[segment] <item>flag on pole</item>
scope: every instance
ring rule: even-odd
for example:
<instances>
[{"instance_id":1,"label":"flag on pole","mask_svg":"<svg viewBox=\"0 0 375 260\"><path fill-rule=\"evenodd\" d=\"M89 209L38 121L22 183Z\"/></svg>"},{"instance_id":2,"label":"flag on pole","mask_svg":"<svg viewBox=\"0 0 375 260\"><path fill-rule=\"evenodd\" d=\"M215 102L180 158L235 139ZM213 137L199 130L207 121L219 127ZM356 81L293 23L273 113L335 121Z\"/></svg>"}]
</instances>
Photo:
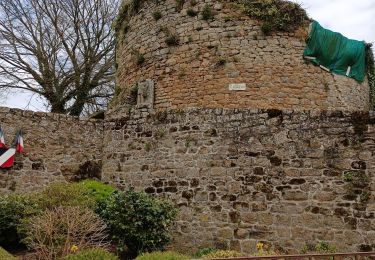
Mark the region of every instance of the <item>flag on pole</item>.
<instances>
[{"instance_id":1,"label":"flag on pole","mask_svg":"<svg viewBox=\"0 0 375 260\"><path fill-rule=\"evenodd\" d=\"M15 143L14 147L15 145L16 150L18 153L22 153L24 150L23 135L23 131L21 130L19 130L16 137Z\"/></svg>"},{"instance_id":2,"label":"flag on pole","mask_svg":"<svg viewBox=\"0 0 375 260\"><path fill-rule=\"evenodd\" d=\"M22 153L24 149L23 138L23 134L22 130L18 130L17 134L11 147L9 148L1 141L3 145L1 146L0 147L0 168L9 168L13 166L16 152L21 153ZM0 128L0 140L3 140L4 138L3 132ZM1 138L2 135L2 139Z\"/></svg>"},{"instance_id":3,"label":"flag on pole","mask_svg":"<svg viewBox=\"0 0 375 260\"><path fill-rule=\"evenodd\" d=\"M4 133L0 125L0 148L6 147L5 144L5 140Z\"/></svg>"}]
</instances>

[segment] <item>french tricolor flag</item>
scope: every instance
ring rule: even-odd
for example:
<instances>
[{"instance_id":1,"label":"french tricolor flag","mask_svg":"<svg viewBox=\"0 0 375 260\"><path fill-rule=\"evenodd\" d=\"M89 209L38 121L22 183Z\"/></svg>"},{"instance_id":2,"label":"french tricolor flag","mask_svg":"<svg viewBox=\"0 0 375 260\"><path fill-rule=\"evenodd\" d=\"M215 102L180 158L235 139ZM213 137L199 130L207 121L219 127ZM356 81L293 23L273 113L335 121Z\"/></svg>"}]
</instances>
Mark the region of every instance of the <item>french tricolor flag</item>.
<instances>
[{"instance_id":1,"label":"french tricolor flag","mask_svg":"<svg viewBox=\"0 0 375 260\"><path fill-rule=\"evenodd\" d=\"M4 133L1 127L0 128L0 148L6 147L5 144L5 140Z\"/></svg>"},{"instance_id":2,"label":"french tricolor flag","mask_svg":"<svg viewBox=\"0 0 375 260\"><path fill-rule=\"evenodd\" d=\"M19 130L18 132L15 140L15 144L13 146L17 149L15 150L19 153L23 153L24 149L23 134L22 130Z\"/></svg>"},{"instance_id":3,"label":"french tricolor flag","mask_svg":"<svg viewBox=\"0 0 375 260\"><path fill-rule=\"evenodd\" d=\"M23 142L23 135L22 130L18 131L18 132L13 144L12 147L8 148L6 147L5 142L1 141L0 141L4 145L0 146L0 168L9 168L13 166L16 152L21 153L22 153L24 149ZM3 131L1 131L2 137L4 139ZM0 136L0 140L2 140L1 138Z\"/></svg>"}]
</instances>

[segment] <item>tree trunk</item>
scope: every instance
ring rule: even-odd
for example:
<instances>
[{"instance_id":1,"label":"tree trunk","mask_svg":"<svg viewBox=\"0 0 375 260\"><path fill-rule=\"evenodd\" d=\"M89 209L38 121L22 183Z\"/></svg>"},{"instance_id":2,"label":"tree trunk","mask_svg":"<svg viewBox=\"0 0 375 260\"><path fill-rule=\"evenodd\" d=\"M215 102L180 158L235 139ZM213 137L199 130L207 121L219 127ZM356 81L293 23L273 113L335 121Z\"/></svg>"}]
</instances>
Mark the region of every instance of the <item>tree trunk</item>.
<instances>
[{"instance_id":1,"label":"tree trunk","mask_svg":"<svg viewBox=\"0 0 375 260\"><path fill-rule=\"evenodd\" d=\"M70 110L69 115L75 116L79 116L82 112L85 104L87 100L86 101L87 96L83 94L80 95L79 94L76 100L72 106L71 106Z\"/></svg>"},{"instance_id":2,"label":"tree trunk","mask_svg":"<svg viewBox=\"0 0 375 260\"><path fill-rule=\"evenodd\" d=\"M60 103L52 103L51 101L51 111L52 113L65 114L66 112L65 107L64 109L64 104Z\"/></svg>"}]
</instances>

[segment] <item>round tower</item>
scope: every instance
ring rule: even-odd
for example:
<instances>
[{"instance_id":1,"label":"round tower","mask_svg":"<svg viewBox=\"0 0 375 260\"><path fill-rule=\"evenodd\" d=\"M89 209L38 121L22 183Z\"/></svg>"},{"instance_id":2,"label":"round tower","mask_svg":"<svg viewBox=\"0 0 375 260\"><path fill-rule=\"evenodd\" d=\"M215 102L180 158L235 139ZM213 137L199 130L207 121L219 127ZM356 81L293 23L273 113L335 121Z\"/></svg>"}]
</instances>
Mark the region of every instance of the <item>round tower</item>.
<instances>
[{"instance_id":1,"label":"round tower","mask_svg":"<svg viewBox=\"0 0 375 260\"><path fill-rule=\"evenodd\" d=\"M210 0L202 1L166 0L154 1L126 0L117 20L117 92L111 108L120 107L131 102L131 92L136 97L138 84L147 80L152 83L154 96L152 100L154 109L178 109L190 107L207 108L262 108L303 110L308 109L351 110L369 110L369 87L367 82L360 84L351 78L332 74L304 60L303 54L309 21L305 21L286 30L273 28L274 24L253 18L245 5L235 1L226 1Z\"/></svg>"}]
</instances>

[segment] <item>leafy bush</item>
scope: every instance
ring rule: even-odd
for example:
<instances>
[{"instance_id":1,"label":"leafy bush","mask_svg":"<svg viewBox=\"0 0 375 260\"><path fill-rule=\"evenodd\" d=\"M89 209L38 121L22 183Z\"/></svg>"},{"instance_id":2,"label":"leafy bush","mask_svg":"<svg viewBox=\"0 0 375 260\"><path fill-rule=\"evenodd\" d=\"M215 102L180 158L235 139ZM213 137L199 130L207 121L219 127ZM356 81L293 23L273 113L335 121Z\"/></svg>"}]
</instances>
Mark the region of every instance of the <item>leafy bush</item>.
<instances>
[{"instance_id":1,"label":"leafy bush","mask_svg":"<svg viewBox=\"0 0 375 260\"><path fill-rule=\"evenodd\" d=\"M257 253L256 251L255 256L270 256L281 255L277 252L276 252L270 248L270 246L261 242L258 242L256 246L257 250Z\"/></svg>"},{"instance_id":2,"label":"leafy bush","mask_svg":"<svg viewBox=\"0 0 375 260\"><path fill-rule=\"evenodd\" d=\"M284 31L288 32L295 31L298 27L303 26L309 19L305 11L299 4L284 0L271 0L261 1L245 0L241 1L243 8L244 12L249 16L255 19L262 20L265 24L261 29L268 33L271 31Z\"/></svg>"},{"instance_id":3,"label":"leafy bush","mask_svg":"<svg viewBox=\"0 0 375 260\"><path fill-rule=\"evenodd\" d=\"M179 39L177 35L175 34L169 33L171 34L168 34L166 39L165 41L168 46L177 46L179 43Z\"/></svg>"},{"instance_id":4,"label":"leafy bush","mask_svg":"<svg viewBox=\"0 0 375 260\"><path fill-rule=\"evenodd\" d=\"M203 20L207 20L205 21L212 19L213 17L212 11L210 6L207 3L203 9L202 14L202 16Z\"/></svg>"},{"instance_id":5,"label":"leafy bush","mask_svg":"<svg viewBox=\"0 0 375 260\"><path fill-rule=\"evenodd\" d=\"M56 207L63 206L78 206L91 208L95 208L95 196L91 196L89 189L84 189L84 183L83 186L74 184L56 183L49 186L40 192L32 194L30 194L30 199L33 200L41 212L48 209L52 209Z\"/></svg>"},{"instance_id":6,"label":"leafy bush","mask_svg":"<svg viewBox=\"0 0 375 260\"><path fill-rule=\"evenodd\" d=\"M15 260L17 259L2 248L0 246L0 259L3 260Z\"/></svg>"},{"instance_id":7,"label":"leafy bush","mask_svg":"<svg viewBox=\"0 0 375 260\"><path fill-rule=\"evenodd\" d=\"M197 251L197 252L192 255L195 258L201 258L201 257L210 253L212 253L218 251L218 249L212 248L204 248Z\"/></svg>"},{"instance_id":8,"label":"leafy bush","mask_svg":"<svg viewBox=\"0 0 375 260\"><path fill-rule=\"evenodd\" d=\"M239 252L231 250L217 250L219 251L212 252L207 254L203 256L204 259L221 258L228 258L239 257L243 256L243 254Z\"/></svg>"},{"instance_id":9,"label":"leafy bush","mask_svg":"<svg viewBox=\"0 0 375 260\"><path fill-rule=\"evenodd\" d=\"M111 253L99 248L95 248L97 249L89 249L83 250L77 253L71 254L68 255L63 258L63 260L118 260L118 257Z\"/></svg>"},{"instance_id":10,"label":"leafy bush","mask_svg":"<svg viewBox=\"0 0 375 260\"><path fill-rule=\"evenodd\" d=\"M142 255L137 257L136 260L188 260L189 258L190 257L174 252L168 251L166 252L158 252L148 253L142 254Z\"/></svg>"},{"instance_id":11,"label":"leafy bush","mask_svg":"<svg viewBox=\"0 0 375 260\"><path fill-rule=\"evenodd\" d=\"M168 202L153 198L144 193L138 193L131 189L125 192L115 192L107 201L99 215L106 221L113 239L117 244L120 251L124 251L125 245L128 249L128 254L136 256L140 253L163 249L163 248L170 240L168 228L174 220L177 214L177 210Z\"/></svg>"},{"instance_id":12,"label":"leafy bush","mask_svg":"<svg viewBox=\"0 0 375 260\"><path fill-rule=\"evenodd\" d=\"M30 219L26 226L26 231L27 237L25 241L28 246L36 251L39 258L44 259L54 259L58 257L62 257L77 250L95 247L104 247L108 245L106 241L107 235L105 231L106 227L105 223L94 213L89 208L73 207L59 207L47 210L43 213Z\"/></svg>"},{"instance_id":13,"label":"leafy bush","mask_svg":"<svg viewBox=\"0 0 375 260\"><path fill-rule=\"evenodd\" d=\"M26 196L14 194L10 195L0 196L0 245L6 247L18 246L22 244L20 241L24 237L19 233L18 229L24 217L30 214L34 211L32 202Z\"/></svg>"},{"instance_id":14,"label":"leafy bush","mask_svg":"<svg viewBox=\"0 0 375 260\"><path fill-rule=\"evenodd\" d=\"M316 244L307 244L301 249L301 253L305 254L308 253L320 253L324 254L329 253L333 253L337 252L337 250L335 246L323 241L321 241Z\"/></svg>"},{"instance_id":15,"label":"leafy bush","mask_svg":"<svg viewBox=\"0 0 375 260\"><path fill-rule=\"evenodd\" d=\"M160 11L157 11L153 12L153 17L155 21L157 21L162 18L162 15Z\"/></svg>"},{"instance_id":16,"label":"leafy bush","mask_svg":"<svg viewBox=\"0 0 375 260\"><path fill-rule=\"evenodd\" d=\"M194 17L198 14L197 11L193 10L195 9L189 8L187 11L187 15L191 17Z\"/></svg>"},{"instance_id":17,"label":"leafy bush","mask_svg":"<svg viewBox=\"0 0 375 260\"><path fill-rule=\"evenodd\" d=\"M88 195L92 198L98 203L100 203L104 201L112 194L117 190L113 187L97 181L91 180L86 180L77 184L80 188L84 189L84 193Z\"/></svg>"}]
</instances>

